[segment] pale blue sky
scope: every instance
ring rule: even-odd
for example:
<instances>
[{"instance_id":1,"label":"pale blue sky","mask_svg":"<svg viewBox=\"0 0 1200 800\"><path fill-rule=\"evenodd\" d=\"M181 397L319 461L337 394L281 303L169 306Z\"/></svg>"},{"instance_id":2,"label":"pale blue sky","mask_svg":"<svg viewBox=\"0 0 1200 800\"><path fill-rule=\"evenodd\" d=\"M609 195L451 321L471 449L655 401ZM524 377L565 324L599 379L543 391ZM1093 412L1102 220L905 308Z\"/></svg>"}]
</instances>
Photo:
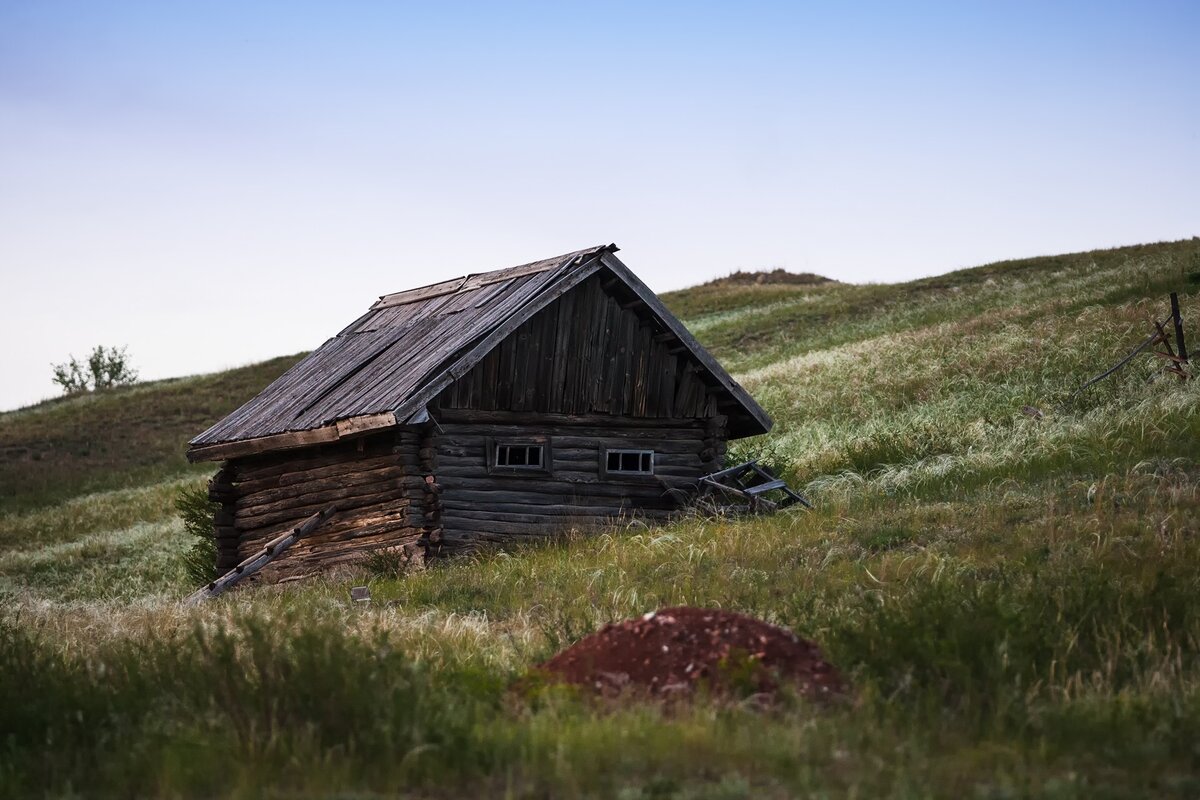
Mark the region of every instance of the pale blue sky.
<instances>
[{"instance_id":1,"label":"pale blue sky","mask_svg":"<svg viewBox=\"0 0 1200 800\"><path fill-rule=\"evenodd\" d=\"M611 241L653 289L669 290L745 267L808 270L851 281L895 281L1000 259L1199 235L1200 214L1200 3L607 4L57 2L0 0L0 273L5 301L0 319L0 409L54 395L48 364L100 344L127 344L145 378L205 371L317 346L385 292Z\"/></svg>"}]
</instances>

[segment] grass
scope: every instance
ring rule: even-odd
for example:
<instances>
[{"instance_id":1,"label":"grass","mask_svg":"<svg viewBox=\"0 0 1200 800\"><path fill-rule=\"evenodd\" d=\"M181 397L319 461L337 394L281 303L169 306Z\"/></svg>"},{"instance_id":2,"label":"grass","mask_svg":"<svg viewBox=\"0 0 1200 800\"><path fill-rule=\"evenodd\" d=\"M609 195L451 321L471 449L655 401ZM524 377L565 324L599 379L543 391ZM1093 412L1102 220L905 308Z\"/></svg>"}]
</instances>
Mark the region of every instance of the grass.
<instances>
[{"instance_id":1,"label":"grass","mask_svg":"<svg viewBox=\"0 0 1200 800\"><path fill-rule=\"evenodd\" d=\"M735 797L1192 797L1200 789L1200 387L1158 377L1150 356L1076 399L1071 392L1138 342L1170 289L1181 290L1185 320L1200 319L1195 272L1200 243L1190 241L1000 264L900 286L707 287L667 297L778 421L772 436L739 444L740 453L763 452L814 497L817 510L746 520L692 518L652 530L638 526L450 563L398 581L366 573L236 594L197 610L174 602L191 588L183 562L191 543L174 511L174 496L201 479L164 461L153 478L132 486L63 470L64 487L43 485L0 521L0 795L302 796ZM849 703L818 709L795 697L765 714L731 701L667 710L630 704L596 705L557 689L512 687L531 665L603 624L670 603L717 606L753 613L818 641L856 686ZM370 582L371 606L350 602L350 585ZM24 435L22 413L0 420L8 436Z\"/></svg>"}]
</instances>

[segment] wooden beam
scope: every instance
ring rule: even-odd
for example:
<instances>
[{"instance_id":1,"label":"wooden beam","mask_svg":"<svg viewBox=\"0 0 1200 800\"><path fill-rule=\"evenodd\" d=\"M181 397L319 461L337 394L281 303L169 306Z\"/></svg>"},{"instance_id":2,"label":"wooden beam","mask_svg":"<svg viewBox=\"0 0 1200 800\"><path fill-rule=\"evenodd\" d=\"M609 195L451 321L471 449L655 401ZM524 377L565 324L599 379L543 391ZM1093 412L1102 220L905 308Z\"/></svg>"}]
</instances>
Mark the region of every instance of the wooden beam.
<instances>
[{"instance_id":1,"label":"wooden beam","mask_svg":"<svg viewBox=\"0 0 1200 800\"><path fill-rule=\"evenodd\" d=\"M1172 319L1177 346L1178 356L1182 361L1186 363L1189 357L1184 336L1183 326L1178 295L1175 291L1169 294L1172 312Z\"/></svg>"},{"instance_id":2,"label":"wooden beam","mask_svg":"<svg viewBox=\"0 0 1200 800\"><path fill-rule=\"evenodd\" d=\"M382 428L392 427L397 424L395 414L389 411L384 413L361 416L340 420L335 423L339 438L346 438L358 434Z\"/></svg>"},{"instance_id":3,"label":"wooden beam","mask_svg":"<svg viewBox=\"0 0 1200 800\"><path fill-rule=\"evenodd\" d=\"M521 266L484 273L468 275L462 288L470 290L520 277L547 271L558 265L551 259L532 263Z\"/></svg>"},{"instance_id":4,"label":"wooden beam","mask_svg":"<svg viewBox=\"0 0 1200 800\"><path fill-rule=\"evenodd\" d=\"M268 452L306 447L334 442L373 431L396 426L396 417L391 411L381 414L367 415L340 420L336 423L309 430L289 432L237 441L194 447L187 451L187 459L191 462L237 458Z\"/></svg>"},{"instance_id":5,"label":"wooden beam","mask_svg":"<svg viewBox=\"0 0 1200 800\"><path fill-rule=\"evenodd\" d=\"M197 590L183 601L185 605L193 606L218 596L242 579L256 573L281 553L325 522L337 509L336 505L331 505L309 517L297 527L278 536L264 545L262 549L240 563L229 572Z\"/></svg>"},{"instance_id":6,"label":"wooden beam","mask_svg":"<svg viewBox=\"0 0 1200 800\"><path fill-rule=\"evenodd\" d=\"M382 296L370 309L374 311L434 298L459 291L467 281L469 277L462 277L418 288Z\"/></svg>"},{"instance_id":7,"label":"wooden beam","mask_svg":"<svg viewBox=\"0 0 1200 800\"><path fill-rule=\"evenodd\" d=\"M232 442L221 443L190 448L187 452L189 463L208 460L224 460L230 458L248 456L275 450L291 449L316 445L336 441L338 437L335 425L304 431L290 432Z\"/></svg>"}]
</instances>

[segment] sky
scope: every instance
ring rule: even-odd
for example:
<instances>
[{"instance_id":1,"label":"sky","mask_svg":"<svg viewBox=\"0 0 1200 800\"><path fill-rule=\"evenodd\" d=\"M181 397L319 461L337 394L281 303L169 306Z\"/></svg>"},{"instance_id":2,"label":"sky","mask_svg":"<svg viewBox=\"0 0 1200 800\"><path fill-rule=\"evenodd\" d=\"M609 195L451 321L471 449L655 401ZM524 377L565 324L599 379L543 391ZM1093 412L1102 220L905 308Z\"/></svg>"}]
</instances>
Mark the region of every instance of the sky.
<instances>
[{"instance_id":1,"label":"sky","mask_svg":"<svg viewBox=\"0 0 1200 800\"><path fill-rule=\"evenodd\" d=\"M810 271L848 282L894 282L996 260L1200 236L1200 2L623 3L185 2L0 0L0 410L56 395L49 366L100 345L125 346L144 379L196 374L314 348L361 313L381 294L609 242L652 289L665 292L744 268Z\"/></svg>"}]
</instances>

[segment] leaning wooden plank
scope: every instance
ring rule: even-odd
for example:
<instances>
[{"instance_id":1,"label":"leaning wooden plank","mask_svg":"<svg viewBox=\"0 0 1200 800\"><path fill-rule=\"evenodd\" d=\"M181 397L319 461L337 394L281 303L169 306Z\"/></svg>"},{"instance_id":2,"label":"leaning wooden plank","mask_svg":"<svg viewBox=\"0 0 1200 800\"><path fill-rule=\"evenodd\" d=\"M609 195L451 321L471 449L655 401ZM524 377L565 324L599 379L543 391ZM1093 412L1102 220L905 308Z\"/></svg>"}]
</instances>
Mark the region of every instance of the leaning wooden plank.
<instances>
[{"instance_id":1,"label":"leaning wooden plank","mask_svg":"<svg viewBox=\"0 0 1200 800\"><path fill-rule=\"evenodd\" d=\"M746 488L745 493L751 496L757 496L769 491L783 489L787 487L786 481L776 479Z\"/></svg>"},{"instance_id":2,"label":"leaning wooden plank","mask_svg":"<svg viewBox=\"0 0 1200 800\"><path fill-rule=\"evenodd\" d=\"M301 551L319 543L338 540L342 535L377 526L398 525L410 527L410 508L406 506L397 508L389 504L385 504L349 509L339 503L339 516L327 522L317 531L307 537L303 543L292 549ZM239 540L240 551L245 554L243 558L258 551L269 541L291 530L310 515L303 515L288 522L250 531ZM235 559L235 564L243 559Z\"/></svg>"},{"instance_id":3,"label":"leaning wooden plank","mask_svg":"<svg viewBox=\"0 0 1200 800\"><path fill-rule=\"evenodd\" d=\"M784 490L788 497L792 498L793 502L797 502L807 508L812 509L813 507L811 502L802 494L789 488L785 488Z\"/></svg>"},{"instance_id":4,"label":"leaning wooden plank","mask_svg":"<svg viewBox=\"0 0 1200 800\"><path fill-rule=\"evenodd\" d=\"M724 492L748 499L751 497L743 489L730 486L706 476L699 479L699 483L708 486L718 489Z\"/></svg>"},{"instance_id":5,"label":"leaning wooden plank","mask_svg":"<svg viewBox=\"0 0 1200 800\"><path fill-rule=\"evenodd\" d=\"M258 571L289 547L314 530L337 511L336 505L331 505L314 514L294 529L279 536L267 543L262 550L243 561L228 573L198 590L184 600L185 605L195 605L218 596L240 580Z\"/></svg>"},{"instance_id":6,"label":"leaning wooden plank","mask_svg":"<svg viewBox=\"0 0 1200 800\"><path fill-rule=\"evenodd\" d=\"M756 462L752 460L715 472L709 474L703 477L710 480L718 480L723 478L738 479L744 472L753 468Z\"/></svg>"},{"instance_id":7,"label":"leaning wooden plank","mask_svg":"<svg viewBox=\"0 0 1200 800\"><path fill-rule=\"evenodd\" d=\"M771 472L758 465L756 461L751 461L751 467L754 472L766 481L771 481L776 480L776 476Z\"/></svg>"}]
</instances>

